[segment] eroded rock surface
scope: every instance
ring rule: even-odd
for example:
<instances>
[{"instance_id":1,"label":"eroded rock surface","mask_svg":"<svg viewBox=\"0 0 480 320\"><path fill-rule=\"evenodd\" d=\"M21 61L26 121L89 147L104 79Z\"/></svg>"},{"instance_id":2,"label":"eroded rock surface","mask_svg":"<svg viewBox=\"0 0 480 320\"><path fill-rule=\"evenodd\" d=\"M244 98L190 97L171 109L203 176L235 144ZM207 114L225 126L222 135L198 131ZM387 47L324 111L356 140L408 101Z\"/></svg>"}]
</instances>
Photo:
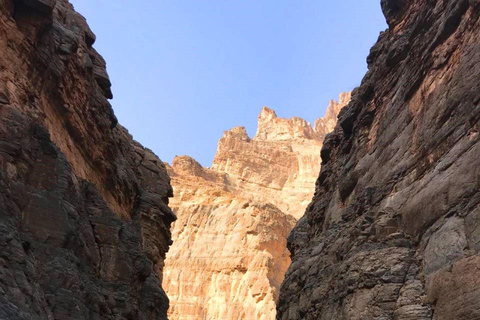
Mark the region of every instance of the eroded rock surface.
<instances>
[{"instance_id":1,"label":"eroded rock surface","mask_svg":"<svg viewBox=\"0 0 480 320\"><path fill-rule=\"evenodd\" d=\"M170 224L176 218L167 205L172 189L163 163L151 152L135 142L125 129L118 124L108 100L112 95L104 60L92 47L95 37L82 18L66 0L0 0L0 319L166 319L168 300L161 286L164 257L170 243Z\"/></svg>"},{"instance_id":2,"label":"eroded rock surface","mask_svg":"<svg viewBox=\"0 0 480 320\"><path fill-rule=\"evenodd\" d=\"M286 247L286 237L296 221L271 205L252 201L228 191L225 182L225 176L209 169L191 170L187 176L184 170L186 165L200 166L194 159L185 156L175 158L170 172L177 199L172 201L172 208L180 218L172 230L174 243L166 261L164 286L171 301L169 319L272 319L275 312L275 301L278 296L278 289L289 264L289 256Z\"/></svg>"},{"instance_id":3,"label":"eroded rock surface","mask_svg":"<svg viewBox=\"0 0 480 320\"><path fill-rule=\"evenodd\" d=\"M320 169L319 154L325 136L335 125L338 113L350 100L350 93L341 93L339 102L330 101L325 116L316 120L314 129L309 123L303 119L295 117L290 119L279 118L271 108L263 107L258 118L258 125L256 134L253 138L249 138L244 127L237 127L225 132L223 136L219 141L217 151L213 161L212 169L218 172L226 173L230 181L229 186L234 193L244 195L263 203L272 203L282 211L298 219L302 216L313 195L314 185Z\"/></svg>"},{"instance_id":4,"label":"eroded rock surface","mask_svg":"<svg viewBox=\"0 0 480 320\"><path fill-rule=\"evenodd\" d=\"M277 117L273 109L263 108L258 119L258 129L254 138L249 138L244 127L237 127L225 132L218 144L217 152L211 169L204 168L192 158L185 156L175 158L169 170L175 195L171 202L172 208L179 217L172 230L174 242L166 260L164 286L171 301L168 317L172 320L224 319L239 320L271 320L275 318L279 287L291 261L286 246L286 239L298 216L302 213L313 195L315 180L319 172L320 148L328 126L321 127L319 131L314 130L305 120L299 118L285 119ZM317 121L327 123L335 120L341 105L332 101L325 118ZM348 94L343 94L346 100L341 103L348 102Z\"/></svg>"},{"instance_id":5,"label":"eroded rock surface","mask_svg":"<svg viewBox=\"0 0 480 320\"><path fill-rule=\"evenodd\" d=\"M480 2L464 0L426 1L420 0L382 0L382 7L390 28L381 34L368 58L369 70L360 87L353 92L351 103L341 111L335 131L326 138L322 151L322 167L313 201L289 237L288 245L294 259L281 289L278 307L278 319L326 320L355 319L398 319L471 320L480 319L480 266L478 226L480 222L480 77Z\"/></svg>"}]
</instances>

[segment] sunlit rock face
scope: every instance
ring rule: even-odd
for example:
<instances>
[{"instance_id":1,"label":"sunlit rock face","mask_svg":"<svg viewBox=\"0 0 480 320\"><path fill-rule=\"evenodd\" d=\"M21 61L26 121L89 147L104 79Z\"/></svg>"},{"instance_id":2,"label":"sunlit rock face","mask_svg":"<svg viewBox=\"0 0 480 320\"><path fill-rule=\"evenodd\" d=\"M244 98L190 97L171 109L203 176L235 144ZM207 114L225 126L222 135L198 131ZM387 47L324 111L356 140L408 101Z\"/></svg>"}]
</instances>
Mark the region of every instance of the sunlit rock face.
<instances>
[{"instance_id":1,"label":"sunlit rock face","mask_svg":"<svg viewBox=\"0 0 480 320\"><path fill-rule=\"evenodd\" d=\"M337 123L337 117L341 109L348 104L351 99L351 92L346 92L340 94L338 102L334 100L330 100L325 116L316 120L314 124L314 130L318 133L319 137L323 140L327 134L333 131Z\"/></svg>"},{"instance_id":2,"label":"sunlit rock face","mask_svg":"<svg viewBox=\"0 0 480 320\"><path fill-rule=\"evenodd\" d=\"M292 262L282 285L277 311L279 320L471 320L480 319L480 108L480 2L464 0L426 1L420 0L381 0L389 29L382 33L367 58L369 70L358 89L353 91L351 101L340 113L335 131L325 139L322 151L322 167L313 201L288 238L288 245L292 255Z\"/></svg>"},{"instance_id":3,"label":"sunlit rock face","mask_svg":"<svg viewBox=\"0 0 480 320\"><path fill-rule=\"evenodd\" d=\"M349 102L350 93L341 93L340 102L330 101L325 117L317 119L315 129L304 119L294 117L290 119L279 118L273 110L263 107L258 118L258 128L255 136L251 140L243 127L237 127L225 132L223 137L219 140L216 154L213 162L212 169L218 172L226 173L231 181L230 187L235 194L242 194L263 203L272 203L283 212L298 219L304 214L305 210L313 195L314 187L320 168L319 156L324 137L335 124L339 110Z\"/></svg>"},{"instance_id":4,"label":"sunlit rock face","mask_svg":"<svg viewBox=\"0 0 480 320\"><path fill-rule=\"evenodd\" d=\"M173 229L174 244L173 249L168 257L164 278L164 285L171 300L169 319L271 319L275 311L275 300L278 295L278 288L289 263L289 257L286 248L286 238L295 221L272 205L259 203L243 198L228 191L225 182L225 175L206 169L185 171L185 164L198 168L199 164L189 157L176 157L169 172L176 192L176 197L172 204L172 208L181 218Z\"/></svg>"},{"instance_id":5,"label":"sunlit rock face","mask_svg":"<svg viewBox=\"0 0 480 320\"><path fill-rule=\"evenodd\" d=\"M204 168L192 158L185 156L175 158L168 170L171 177L175 195L170 203L178 218L172 229L173 244L167 257L163 284L171 301L168 317L172 320L223 319L242 320L247 319L274 320L279 288L291 260L286 247L286 237L312 197L316 178L319 172L320 152L324 131L317 132L305 120L298 118L286 119L278 118L273 110L263 107L258 119L258 130L254 138L249 137L244 127L236 127L225 132L218 144L217 152L211 169ZM336 109L329 108L327 112L335 120Z\"/></svg>"},{"instance_id":6,"label":"sunlit rock face","mask_svg":"<svg viewBox=\"0 0 480 320\"><path fill-rule=\"evenodd\" d=\"M172 190L165 166L152 152L135 142L125 129L119 125L108 100L112 95L104 60L92 46L96 38L82 16L75 12L72 5L64 0L0 0L0 319L16 320L75 319L93 320L116 319L167 319L168 300L161 286L164 257L170 243L170 224L176 218L167 205Z\"/></svg>"}]
</instances>

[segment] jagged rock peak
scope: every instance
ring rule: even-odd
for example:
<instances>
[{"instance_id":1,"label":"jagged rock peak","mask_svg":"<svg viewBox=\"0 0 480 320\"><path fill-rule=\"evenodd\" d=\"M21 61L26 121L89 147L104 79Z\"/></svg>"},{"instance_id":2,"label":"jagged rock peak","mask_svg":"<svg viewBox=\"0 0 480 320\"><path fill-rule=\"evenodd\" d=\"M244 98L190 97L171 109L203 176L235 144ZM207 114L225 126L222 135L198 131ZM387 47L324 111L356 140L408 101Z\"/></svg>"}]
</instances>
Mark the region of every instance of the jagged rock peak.
<instances>
[{"instance_id":1,"label":"jagged rock peak","mask_svg":"<svg viewBox=\"0 0 480 320\"><path fill-rule=\"evenodd\" d=\"M262 119L267 120L278 117L275 111L272 109L266 106L263 106L259 115L258 118L264 120Z\"/></svg>"},{"instance_id":2,"label":"jagged rock peak","mask_svg":"<svg viewBox=\"0 0 480 320\"><path fill-rule=\"evenodd\" d=\"M263 107L258 117L257 131L254 139L257 140L280 141L295 139L316 139L316 135L313 129L309 123L303 119L298 117L293 117L289 119L279 118L276 114L274 110L267 107Z\"/></svg>"},{"instance_id":3,"label":"jagged rock peak","mask_svg":"<svg viewBox=\"0 0 480 320\"><path fill-rule=\"evenodd\" d=\"M180 174L193 175L198 176L202 174L203 170L203 168L199 162L198 162L193 158L189 156L184 155L182 156L175 156L175 157L172 162L172 166L171 166L174 171Z\"/></svg>"},{"instance_id":4,"label":"jagged rock peak","mask_svg":"<svg viewBox=\"0 0 480 320\"><path fill-rule=\"evenodd\" d=\"M339 102L338 102L341 106L345 106L350 102L352 93L350 92L341 92L339 96ZM340 110L341 109L338 109L338 113Z\"/></svg>"},{"instance_id":5,"label":"jagged rock peak","mask_svg":"<svg viewBox=\"0 0 480 320\"><path fill-rule=\"evenodd\" d=\"M314 124L314 130L318 137L323 140L326 135L334 129L337 122L337 117L342 108L346 106L350 102L351 98L351 92L342 92L339 96L339 101L330 100L328 105L324 116L316 120Z\"/></svg>"},{"instance_id":6,"label":"jagged rock peak","mask_svg":"<svg viewBox=\"0 0 480 320\"><path fill-rule=\"evenodd\" d=\"M333 131L337 121L337 117L341 109L349 103L351 98L351 92L341 92L338 101L330 100L324 116L317 119L314 124L313 129L310 123L303 119L298 117L293 117L289 119L279 118L273 109L267 107L263 107L258 117L257 131L254 140L272 141L305 140L323 140L327 133Z\"/></svg>"},{"instance_id":7,"label":"jagged rock peak","mask_svg":"<svg viewBox=\"0 0 480 320\"><path fill-rule=\"evenodd\" d=\"M238 126L224 132L223 138L234 138L246 141L249 141L250 139L244 126Z\"/></svg>"}]
</instances>

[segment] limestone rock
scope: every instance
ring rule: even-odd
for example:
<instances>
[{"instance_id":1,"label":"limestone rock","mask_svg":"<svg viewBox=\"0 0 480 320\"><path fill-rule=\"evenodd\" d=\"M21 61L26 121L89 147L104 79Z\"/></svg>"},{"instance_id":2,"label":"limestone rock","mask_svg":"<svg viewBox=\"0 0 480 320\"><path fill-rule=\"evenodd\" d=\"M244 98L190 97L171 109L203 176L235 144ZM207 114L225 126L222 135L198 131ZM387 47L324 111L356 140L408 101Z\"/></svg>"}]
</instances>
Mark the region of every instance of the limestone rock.
<instances>
[{"instance_id":1,"label":"limestone rock","mask_svg":"<svg viewBox=\"0 0 480 320\"><path fill-rule=\"evenodd\" d=\"M303 139L311 140L315 139L315 132L308 122L303 119L296 117L290 119L278 118L274 110L270 109L267 107L263 107L258 118L258 126L256 136L255 134L254 140L265 141L286 141L305 140Z\"/></svg>"},{"instance_id":2,"label":"limestone rock","mask_svg":"<svg viewBox=\"0 0 480 320\"><path fill-rule=\"evenodd\" d=\"M279 286L290 263L290 259L286 246L286 239L297 218L305 209L313 194L316 176L319 170L320 149L322 142L319 134L304 120L299 118L285 119L277 117L274 111L265 107L260 113L257 133L253 139L248 136L244 127L236 127L225 132L218 144L217 152L211 169L201 167L199 163L187 156L176 157L168 168L175 194L170 204L178 217L172 229L173 244L167 256L163 285L171 301L168 317L172 320L222 319L241 320L249 319L270 320L275 318ZM339 108L328 111L333 120Z\"/></svg>"},{"instance_id":3,"label":"limestone rock","mask_svg":"<svg viewBox=\"0 0 480 320\"><path fill-rule=\"evenodd\" d=\"M293 257L282 286L277 311L279 320L410 319L444 320L449 319L480 319L480 266L478 226L480 218L480 138L478 134L480 123L480 32L480 5L478 1L456 0L438 1L404 0L382 0L382 7L390 28L382 33L367 58L369 70L360 87L353 91L351 102L340 113L338 123L333 133L327 135L322 152L322 167L313 201L290 235L288 245Z\"/></svg>"},{"instance_id":4,"label":"limestone rock","mask_svg":"<svg viewBox=\"0 0 480 320\"><path fill-rule=\"evenodd\" d=\"M172 192L165 166L152 152L138 144L117 122L107 98L112 96L103 58L91 47L95 37L82 18L66 0L0 0L0 291L0 319L18 320L23 319L165 319L169 301L161 287L163 262L171 240L169 228L175 217L167 205Z\"/></svg>"},{"instance_id":5,"label":"limestone rock","mask_svg":"<svg viewBox=\"0 0 480 320\"><path fill-rule=\"evenodd\" d=\"M212 169L218 172L226 173L231 181L230 188L236 194L240 194L263 203L270 203L278 207L281 211L298 219L302 216L313 195L316 178L320 169L319 156L323 141L329 127L324 127L314 130L309 123L303 119L294 117L290 119L279 118L271 108L263 107L259 116L257 132L254 138L250 139L243 127L237 127L225 132L223 136L219 141L217 151L212 164ZM316 124L321 122L330 124L336 120L339 110L349 102L350 93L341 93L339 102L331 101L325 117L317 119Z\"/></svg>"},{"instance_id":6,"label":"limestone rock","mask_svg":"<svg viewBox=\"0 0 480 320\"><path fill-rule=\"evenodd\" d=\"M272 319L275 312L275 301L278 296L278 289L289 263L289 257L286 248L286 238L295 221L273 206L254 202L227 191L223 183L208 178L219 174L207 169L189 175L179 174L186 163L196 165L193 159L182 157L174 160L171 170L172 180L175 190L175 196L171 204L179 219L175 224L172 235L174 242L167 258L163 284L172 302L169 312L169 319Z\"/></svg>"},{"instance_id":7,"label":"limestone rock","mask_svg":"<svg viewBox=\"0 0 480 320\"><path fill-rule=\"evenodd\" d=\"M327 134L333 131L336 125L337 121L337 117L341 109L348 104L351 99L351 92L345 92L340 94L339 100L338 102L334 100L330 100L325 116L316 120L314 124L314 129L318 136L323 140Z\"/></svg>"}]
</instances>

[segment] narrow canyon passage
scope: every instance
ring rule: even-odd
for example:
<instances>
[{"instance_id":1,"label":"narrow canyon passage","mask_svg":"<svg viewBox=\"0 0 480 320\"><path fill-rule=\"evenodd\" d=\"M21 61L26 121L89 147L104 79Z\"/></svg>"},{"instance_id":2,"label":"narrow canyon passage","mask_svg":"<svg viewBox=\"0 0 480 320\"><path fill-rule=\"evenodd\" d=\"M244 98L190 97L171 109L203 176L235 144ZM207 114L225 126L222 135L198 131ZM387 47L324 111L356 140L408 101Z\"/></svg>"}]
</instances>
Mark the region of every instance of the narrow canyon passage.
<instances>
[{"instance_id":1,"label":"narrow canyon passage","mask_svg":"<svg viewBox=\"0 0 480 320\"><path fill-rule=\"evenodd\" d=\"M203 168L197 161L187 156L176 157L167 169L175 193L170 204L178 219L172 227L172 245L167 255L163 285L170 299L169 319L173 320L188 319L254 319L271 320L275 319L279 288L291 260L286 247L286 240L290 231L304 212L313 195L316 178L320 169L320 151L324 137L335 127L338 112L350 101L350 93L341 93L338 102L331 100L328 106L325 117L317 119L313 126L300 118L285 119L277 117L273 110L265 107L260 112L256 134L253 138L249 137L244 127L236 127L225 132L218 144L217 151L211 168Z\"/></svg>"},{"instance_id":2,"label":"narrow canyon passage","mask_svg":"<svg viewBox=\"0 0 480 320\"><path fill-rule=\"evenodd\" d=\"M311 124L299 117L281 118L269 107L261 108L254 137L241 125L222 133L211 167L207 168L188 155L178 156L169 164L134 139L118 121L110 102L114 95L104 59L94 47L97 37L68 0L0 0L0 320L473 320L480 320L480 1L476 0L378 0L389 28L382 32L367 58L368 70L360 86L329 103L325 115ZM139 38L137 43L127 43L134 51L146 44ZM159 117L157 126L165 126L166 118ZM192 4L184 7L192 14Z\"/></svg>"}]
</instances>

